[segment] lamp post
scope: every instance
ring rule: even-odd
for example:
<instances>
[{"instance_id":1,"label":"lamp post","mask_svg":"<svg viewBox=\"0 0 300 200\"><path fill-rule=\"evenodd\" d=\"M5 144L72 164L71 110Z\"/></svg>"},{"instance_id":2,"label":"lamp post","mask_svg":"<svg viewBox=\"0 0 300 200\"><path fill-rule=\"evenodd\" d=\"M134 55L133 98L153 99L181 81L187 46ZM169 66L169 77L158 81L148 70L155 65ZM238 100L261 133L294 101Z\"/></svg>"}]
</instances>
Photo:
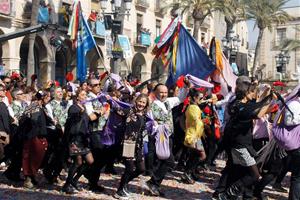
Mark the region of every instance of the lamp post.
<instances>
[{"instance_id":1,"label":"lamp post","mask_svg":"<svg viewBox=\"0 0 300 200\"><path fill-rule=\"evenodd\" d=\"M277 72L282 73L284 74L286 71L286 67L289 63L290 57L286 52L282 50L280 53L275 56L275 57Z\"/></svg>"},{"instance_id":2,"label":"lamp post","mask_svg":"<svg viewBox=\"0 0 300 200\"><path fill-rule=\"evenodd\" d=\"M221 40L222 42L223 47L225 51L225 54L231 64L230 59L232 52L238 52L241 44L241 40L240 40L238 35L235 35L233 30L232 29L229 33L229 37L227 38L225 37Z\"/></svg>"},{"instance_id":3,"label":"lamp post","mask_svg":"<svg viewBox=\"0 0 300 200\"><path fill-rule=\"evenodd\" d=\"M130 15L131 6L132 4L132 0L123 0L123 6L122 4L122 0L112 0L110 1L111 7L111 12L105 12L106 9L107 11L108 4L108 0L100 0L100 6L103 12L102 11L103 16L111 16L109 17L113 18L112 22L112 26L111 35L113 43L113 49L116 45L117 39L117 35L122 33L123 26L122 25L122 17L126 15ZM121 56L117 56L113 54L112 67L112 73L119 74L120 70L118 65L117 67L117 63ZM116 29L119 29L119 31L117 30ZM105 17L103 18L106 19Z\"/></svg>"}]
</instances>

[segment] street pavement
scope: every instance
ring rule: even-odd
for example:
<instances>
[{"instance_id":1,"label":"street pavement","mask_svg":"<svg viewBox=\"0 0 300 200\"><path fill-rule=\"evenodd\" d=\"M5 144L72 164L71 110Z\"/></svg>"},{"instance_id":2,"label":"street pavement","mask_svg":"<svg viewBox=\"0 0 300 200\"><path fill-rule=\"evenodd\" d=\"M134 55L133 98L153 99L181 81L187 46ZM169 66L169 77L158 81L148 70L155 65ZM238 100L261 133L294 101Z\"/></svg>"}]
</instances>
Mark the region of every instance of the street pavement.
<instances>
[{"instance_id":1,"label":"street pavement","mask_svg":"<svg viewBox=\"0 0 300 200\"><path fill-rule=\"evenodd\" d=\"M63 182L53 185L49 185L41 174L37 178L39 185L36 189L31 190L23 188L21 183L13 183L7 180L2 174L5 168L5 167L0 170L0 200L42 200L46 199L53 200L71 200L91 199L112 200L119 183L120 175L114 175L102 174L99 183L105 187L105 192L97 194L87 190L87 181L83 176L80 180L79 186L83 187L83 190L73 195L66 195L60 191L63 184ZM148 191L144 188L145 182L150 178L142 176L131 182L129 186L129 189L132 194L130 199L135 200L162 200L166 199L171 200L194 200L198 199L205 200L209 200L218 182L220 176L220 172L224 166L224 161L218 160L216 169L211 171L204 171L201 173L200 180L192 185L185 184L180 181L181 172L177 171L174 171L168 174L162 185L162 190L165 194L165 198L157 197L150 197ZM265 189L265 193L273 200L283 200L287 199L288 193L279 193L272 190L270 186ZM285 178L283 185L287 189L290 176ZM117 170L120 174L124 168L121 164L116 166ZM66 179L66 173L63 172L62 179Z\"/></svg>"}]
</instances>

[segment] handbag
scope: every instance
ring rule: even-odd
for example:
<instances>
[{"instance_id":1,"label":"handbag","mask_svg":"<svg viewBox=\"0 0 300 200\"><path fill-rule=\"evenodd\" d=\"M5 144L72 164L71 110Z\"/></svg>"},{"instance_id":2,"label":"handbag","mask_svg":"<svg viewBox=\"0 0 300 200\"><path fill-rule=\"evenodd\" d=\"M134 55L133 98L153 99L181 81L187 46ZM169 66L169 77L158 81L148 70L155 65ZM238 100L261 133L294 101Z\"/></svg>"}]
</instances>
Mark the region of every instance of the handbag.
<instances>
[{"instance_id":1,"label":"handbag","mask_svg":"<svg viewBox=\"0 0 300 200\"><path fill-rule=\"evenodd\" d=\"M131 140L124 140L123 147L123 151L122 156L126 158L134 158L135 154L135 152L136 142Z\"/></svg>"},{"instance_id":2,"label":"handbag","mask_svg":"<svg viewBox=\"0 0 300 200\"><path fill-rule=\"evenodd\" d=\"M300 125L290 126L286 126L284 123L284 119L285 115L284 115L286 110L284 107L281 111L275 118L272 130L274 138L281 147L286 150L293 150L299 148L300 138Z\"/></svg>"}]
</instances>

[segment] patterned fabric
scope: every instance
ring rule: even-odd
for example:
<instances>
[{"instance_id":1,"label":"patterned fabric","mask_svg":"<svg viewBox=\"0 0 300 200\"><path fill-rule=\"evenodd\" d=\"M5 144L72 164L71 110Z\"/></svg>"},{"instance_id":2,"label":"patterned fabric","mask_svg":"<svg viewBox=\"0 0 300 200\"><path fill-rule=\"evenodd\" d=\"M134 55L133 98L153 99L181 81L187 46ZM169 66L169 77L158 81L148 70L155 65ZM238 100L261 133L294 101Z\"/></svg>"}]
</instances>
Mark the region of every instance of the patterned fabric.
<instances>
[{"instance_id":1,"label":"patterned fabric","mask_svg":"<svg viewBox=\"0 0 300 200\"><path fill-rule=\"evenodd\" d=\"M11 106L14 113L14 115L17 119L21 119L20 118L25 110L25 106L23 106L21 102L14 100L16 101L13 101Z\"/></svg>"},{"instance_id":2,"label":"patterned fabric","mask_svg":"<svg viewBox=\"0 0 300 200\"><path fill-rule=\"evenodd\" d=\"M54 118L57 122L57 123L63 127L65 127L64 126L66 122L68 110L70 106L66 101L65 105L64 102L60 102L56 100L54 100L50 102L50 107L51 105L53 114L52 112Z\"/></svg>"},{"instance_id":3,"label":"patterned fabric","mask_svg":"<svg viewBox=\"0 0 300 200\"><path fill-rule=\"evenodd\" d=\"M154 101L151 106L151 110L152 112L153 118L158 124L159 125L166 125L167 128L170 133L173 133L173 120L171 108L167 108L168 112L166 112ZM167 104L169 103L167 102L166 102Z\"/></svg>"},{"instance_id":4,"label":"patterned fabric","mask_svg":"<svg viewBox=\"0 0 300 200\"><path fill-rule=\"evenodd\" d=\"M92 109L93 111L98 110L105 110L105 113L102 115L96 120L92 122L90 128L92 132L97 131L102 131L106 123L109 116L110 111L109 106L103 105L99 100L95 100L86 104L86 107L92 107ZM95 94L89 93L88 95L88 99L93 99L98 96L93 95ZM86 108L89 110L91 110L91 108ZM90 111L88 111L88 114L90 114ZM108 103L107 105L109 105Z\"/></svg>"}]
</instances>

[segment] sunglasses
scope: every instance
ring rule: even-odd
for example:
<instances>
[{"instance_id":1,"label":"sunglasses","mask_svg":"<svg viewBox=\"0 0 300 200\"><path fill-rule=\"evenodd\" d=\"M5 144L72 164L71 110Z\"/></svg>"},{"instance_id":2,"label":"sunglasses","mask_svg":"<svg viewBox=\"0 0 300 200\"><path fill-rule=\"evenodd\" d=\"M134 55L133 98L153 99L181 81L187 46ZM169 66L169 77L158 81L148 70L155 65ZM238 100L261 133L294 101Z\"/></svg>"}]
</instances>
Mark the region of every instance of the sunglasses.
<instances>
[{"instance_id":1,"label":"sunglasses","mask_svg":"<svg viewBox=\"0 0 300 200\"><path fill-rule=\"evenodd\" d=\"M100 86L100 84L93 84L90 86L95 87Z\"/></svg>"},{"instance_id":2,"label":"sunglasses","mask_svg":"<svg viewBox=\"0 0 300 200\"><path fill-rule=\"evenodd\" d=\"M16 95L23 95L25 93L19 93Z\"/></svg>"},{"instance_id":3,"label":"sunglasses","mask_svg":"<svg viewBox=\"0 0 300 200\"><path fill-rule=\"evenodd\" d=\"M12 82L5 82L6 85L7 83L7 85L11 83Z\"/></svg>"}]
</instances>

